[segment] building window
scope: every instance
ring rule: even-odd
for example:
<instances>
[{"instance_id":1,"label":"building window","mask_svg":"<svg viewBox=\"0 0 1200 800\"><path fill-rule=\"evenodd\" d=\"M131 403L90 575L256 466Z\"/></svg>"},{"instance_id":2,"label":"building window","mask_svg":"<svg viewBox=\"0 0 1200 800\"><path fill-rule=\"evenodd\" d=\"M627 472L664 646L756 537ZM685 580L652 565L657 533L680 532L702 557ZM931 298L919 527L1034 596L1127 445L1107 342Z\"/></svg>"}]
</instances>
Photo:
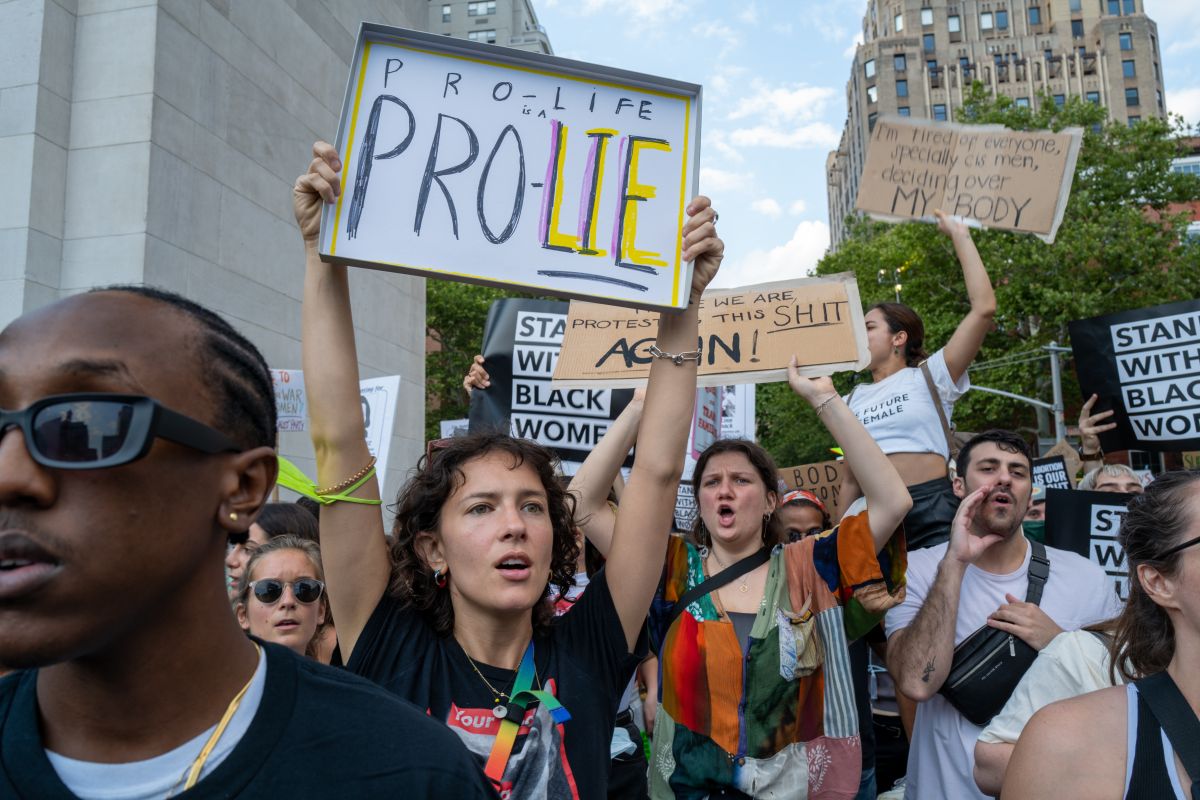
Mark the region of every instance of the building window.
<instances>
[{"instance_id":1,"label":"building window","mask_svg":"<svg viewBox=\"0 0 1200 800\"><path fill-rule=\"evenodd\" d=\"M1137 123L1141 121L1141 117L1136 115L1132 115L1127 118L1129 128L1131 128Z\"/></svg>"},{"instance_id":2,"label":"building window","mask_svg":"<svg viewBox=\"0 0 1200 800\"><path fill-rule=\"evenodd\" d=\"M980 26L982 31L990 31L994 28L993 15L991 12L982 12L980 18Z\"/></svg>"},{"instance_id":3,"label":"building window","mask_svg":"<svg viewBox=\"0 0 1200 800\"><path fill-rule=\"evenodd\" d=\"M1036 6L1031 6L1028 8L1029 24L1032 25L1040 25L1041 23L1040 7Z\"/></svg>"},{"instance_id":4,"label":"building window","mask_svg":"<svg viewBox=\"0 0 1200 800\"><path fill-rule=\"evenodd\" d=\"M894 67L895 71L900 72L906 71L906 54L894 54Z\"/></svg>"},{"instance_id":5,"label":"building window","mask_svg":"<svg viewBox=\"0 0 1200 800\"><path fill-rule=\"evenodd\" d=\"M933 52L935 49L935 34L923 34L923 48L925 52Z\"/></svg>"},{"instance_id":6,"label":"building window","mask_svg":"<svg viewBox=\"0 0 1200 800\"><path fill-rule=\"evenodd\" d=\"M911 117L911 112L910 107L906 106L899 106L898 109L898 115L902 117Z\"/></svg>"},{"instance_id":7,"label":"building window","mask_svg":"<svg viewBox=\"0 0 1200 800\"><path fill-rule=\"evenodd\" d=\"M1135 107L1140 105L1138 88L1134 87L1125 89L1125 102L1127 107Z\"/></svg>"},{"instance_id":8,"label":"building window","mask_svg":"<svg viewBox=\"0 0 1200 800\"><path fill-rule=\"evenodd\" d=\"M1081 12L1081 0L1069 0L1069 10L1073 12Z\"/></svg>"},{"instance_id":9,"label":"building window","mask_svg":"<svg viewBox=\"0 0 1200 800\"><path fill-rule=\"evenodd\" d=\"M877 87L873 85L866 88L866 92L869 103L873 104L877 102Z\"/></svg>"},{"instance_id":10,"label":"building window","mask_svg":"<svg viewBox=\"0 0 1200 800\"><path fill-rule=\"evenodd\" d=\"M904 98L908 98L908 89L907 80L896 80L896 91L897 97Z\"/></svg>"},{"instance_id":11,"label":"building window","mask_svg":"<svg viewBox=\"0 0 1200 800\"><path fill-rule=\"evenodd\" d=\"M490 43L496 43L496 32L493 28L488 30L484 30L468 31L468 39L472 41Z\"/></svg>"},{"instance_id":12,"label":"building window","mask_svg":"<svg viewBox=\"0 0 1200 800\"><path fill-rule=\"evenodd\" d=\"M933 116L936 121L947 121L947 108L945 104L935 104L933 107Z\"/></svg>"},{"instance_id":13,"label":"building window","mask_svg":"<svg viewBox=\"0 0 1200 800\"><path fill-rule=\"evenodd\" d=\"M868 126L869 132L873 132L878 115L877 113L873 112L868 115Z\"/></svg>"},{"instance_id":14,"label":"building window","mask_svg":"<svg viewBox=\"0 0 1200 800\"><path fill-rule=\"evenodd\" d=\"M1113 15L1120 15L1120 0L1107 0L1108 14Z\"/></svg>"},{"instance_id":15,"label":"building window","mask_svg":"<svg viewBox=\"0 0 1200 800\"><path fill-rule=\"evenodd\" d=\"M1064 107L1065 105L1066 98L1064 94L1054 94L1053 98L1055 105L1060 109Z\"/></svg>"},{"instance_id":16,"label":"building window","mask_svg":"<svg viewBox=\"0 0 1200 800\"><path fill-rule=\"evenodd\" d=\"M1129 15L1136 13L1135 4L1135 0L1123 0L1123 4L1124 14Z\"/></svg>"},{"instance_id":17,"label":"building window","mask_svg":"<svg viewBox=\"0 0 1200 800\"><path fill-rule=\"evenodd\" d=\"M866 79L871 79L875 77L876 71L876 66L874 58L864 62L864 74Z\"/></svg>"},{"instance_id":18,"label":"building window","mask_svg":"<svg viewBox=\"0 0 1200 800\"><path fill-rule=\"evenodd\" d=\"M1127 78L1131 78L1136 77L1135 60L1122 60L1122 68L1123 76Z\"/></svg>"},{"instance_id":19,"label":"building window","mask_svg":"<svg viewBox=\"0 0 1200 800\"><path fill-rule=\"evenodd\" d=\"M961 30L961 21L959 15L951 15L947 17L948 27L948 31L951 33L959 33Z\"/></svg>"},{"instance_id":20,"label":"building window","mask_svg":"<svg viewBox=\"0 0 1200 800\"><path fill-rule=\"evenodd\" d=\"M924 26L928 26L933 24L933 10L929 7L925 7L921 9L921 24Z\"/></svg>"},{"instance_id":21,"label":"building window","mask_svg":"<svg viewBox=\"0 0 1200 800\"><path fill-rule=\"evenodd\" d=\"M451 20L451 5L442 5L442 23L449 23Z\"/></svg>"},{"instance_id":22,"label":"building window","mask_svg":"<svg viewBox=\"0 0 1200 800\"><path fill-rule=\"evenodd\" d=\"M1091 103L1095 105L1100 105L1100 95L1098 91L1090 91L1086 93L1086 100Z\"/></svg>"},{"instance_id":23,"label":"building window","mask_svg":"<svg viewBox=\"0 0 1200 800\"><path fill-rule=\"evenodd\" d=\"M997 10L995 13L996 25L997 29L1002 30L1008 29L1008 14L1007 10Z\"/></svg>"},{"instance_id":24,"label":"building window","mask_svg":"<svg viewBox=\"0 0 1200 800\"><path fill-rule=\"evenodd\" d=\"M495 0L480 0L477 2L468 2L467 7L467 13L469 17L486 16L496 13L496 4Z\"/></svg>"},{"instance_id":25,"label":"building window","mask_svg":"<svg viewBox=\"0 0 1200 800\"><path fill-rule=\"evenodd\" d=\"M1030 99L1027 97L1016 97L1015 100L1015 106L1019 108L1030 108Z\"/></svg>"},{"instance_id":26,"label":"building window","mask_svg":"<svg viewBox=\"0 0 1200 800\"><path fill-rule=\"evenodd\" d=\"M1163 98L1161 90L1156 90L1156 94L1157 104L1160 111L1163 110Z\"/></svg>"},{"instance_id":27,"label":"building window","mask_svg":"<svg viewBox=\"0 0 1200 800\"><path fill-rule=\"evenodd\" d=\"M1119 46L1121 51L1129 51L1133 49L1132 34L1130 33L1119 33Z\"/></svg>"},{"instance_id":28,"label":"building window","mask_svg":"<svg viewBox=\"0 0 1200 800\"><path fill-rule=\"evenodd\" d=\"M928 59L926 63L927 70L932 73L936 73L938 68L938 63L936 59Z\"/></svg>"},{"instance_id":29,"label":"building window","mask_svg":"<svg viewBox=\"0 0 1200 800\"><path fill-rule=\"evenodd\" d=\"M1082 20L1071 20L1071 33L1073 38L1083 38L1084 32L1083 24Z\"/></svg>"},{"instance_id":30,"label":"building window","mask_svg":"<svg viewBox=\"0 0 1200 800\"><path fill-rule=\"evenodd\" d=\"M904 28L904 18L903 14L896 14L894 20L894 28L896 32L901 32Z\"/></svg>"}]
</instances>

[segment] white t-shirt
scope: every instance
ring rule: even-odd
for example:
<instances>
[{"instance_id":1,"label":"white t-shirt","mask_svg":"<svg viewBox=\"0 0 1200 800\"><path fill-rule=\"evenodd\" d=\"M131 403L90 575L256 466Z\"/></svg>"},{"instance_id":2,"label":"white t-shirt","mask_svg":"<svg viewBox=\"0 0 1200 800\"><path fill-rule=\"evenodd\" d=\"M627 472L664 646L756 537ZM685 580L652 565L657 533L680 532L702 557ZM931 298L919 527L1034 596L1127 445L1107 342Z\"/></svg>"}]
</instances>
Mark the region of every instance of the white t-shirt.
<instances>
[{"instance_id":1,"label":"white t-shirt","mask_svg":"<svg viewBox=\"0 0 1200 800\"><path fill-rule=\"evenodd\" d=\"M977 798L985 800L973 780L974 746L983 728L969 722L940 694L919 704L909 754L905 798ZM1121 603L1102 568L1077 554L1047 546L1050 571L1039 606L1064 630L1074 630L1118 615ZM1006 602L1006 593L1024 599L1028 586L1027 575L1031 551L1027 543L1025 557L1019 569L1006 575L991 574L969 564L963 578L956 620L954 642L956 646L986 623L987 618ZM911 624L932 587L939 564L947 551L948 543L908 553L906 600L886 613L885 626L888 637Z\"/></svg>"},{"instance_id":2,"label":"white t-shirt","mask_svg":"<svg viewBox=\"0 0 1200 800\"><path fill-rule=\"evenodd\" d=\"M1109 653L1105 642L1091 632L1079 630L1061 633L1042 651L1018 684L1013 693L1001 711L984 729L978 738L981 742L1015 744L1028 721L1040 709L1055 702L1115 685L1109 669ZM1116 672L1116 683L1124 683L1122 675Z\"/></svg>"},{"instance_id":3,"label":"white t-shirt","mask_svg":"<svg viewBox=\"0 0 1200 800\"><path fill-rule=\"evenodd\" d=\"M886 454L899 453L936 453L948 459L949 453L945 435L924 376L919 367L907 367L876 383L858 385L844 400ZM970 387L969 375L964 371L957 382L953 381L946 365L943 349L933 354L927 363L948 421L952 418L953 405Z\"/></svg>"}]
</instances>

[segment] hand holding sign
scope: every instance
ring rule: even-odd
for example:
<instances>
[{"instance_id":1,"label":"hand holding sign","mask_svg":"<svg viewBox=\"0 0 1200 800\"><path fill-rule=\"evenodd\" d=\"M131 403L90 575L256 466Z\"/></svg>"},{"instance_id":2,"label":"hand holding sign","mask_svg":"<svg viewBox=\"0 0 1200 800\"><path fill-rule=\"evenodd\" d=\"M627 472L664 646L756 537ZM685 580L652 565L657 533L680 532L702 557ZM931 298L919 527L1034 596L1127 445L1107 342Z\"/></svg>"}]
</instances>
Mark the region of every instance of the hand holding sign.
<instances>
[{"instance_id":1,"label":"hand holding sign","mask_svg":"<svg viewBox=\"0 0 1200 800\"><path fill-rule=\"evenodd\" d=\"M689 217L683 228L684 261L694 261L690 302L699 302L704 291L716 275L723 258L724 242L716 236L715 224L718 216L708 197L698 196L692 200L687 209Z\"/></svg>"},{"instance_id":2,"label":"hand holding sign","mask_svg":"<svg viewBox=\"0 0 1200 800\"><path fill-rule=\"evenodd\" d=\"M319 237L321 216L323 212L323 203L334 203L340 191L340 178L341 162L334 147L325 141L317 141L312 148L313 158L306 173L296 179L293 189L293 211L306 246L315 246Z\"/></svg>"},{"instance_id":3,"label":"hand holding sign","mask_svg":"<svg viewBox=\"0 0 1200 800\"><path fill-rule=\"evenodd\" d=\"M1081 433L1081 445L1083 453L1096 454L1101 451L1101 444L1098 434L1116 429L1117 426L1115 422L1103 424L1099 421L1112 417L1114 411L1110 409L1093 415L1091 411L1099 397L1094 392L1081 409L1078 425Z\"/></svg>"},{"instance_id":4,"label":"hand holding sign","mask_svg":"<svg viewBox=\"0 0 1200 800\"><path fill-rule=\"evenodd\" d=\"M804 399L814 408L819 409L824 402L831 401L838 396L831 378L827 376L821 376L809 378L801 374L797 356L793 355L788 370L788 381L793 391Z\"/></svg>"}]
</instances>

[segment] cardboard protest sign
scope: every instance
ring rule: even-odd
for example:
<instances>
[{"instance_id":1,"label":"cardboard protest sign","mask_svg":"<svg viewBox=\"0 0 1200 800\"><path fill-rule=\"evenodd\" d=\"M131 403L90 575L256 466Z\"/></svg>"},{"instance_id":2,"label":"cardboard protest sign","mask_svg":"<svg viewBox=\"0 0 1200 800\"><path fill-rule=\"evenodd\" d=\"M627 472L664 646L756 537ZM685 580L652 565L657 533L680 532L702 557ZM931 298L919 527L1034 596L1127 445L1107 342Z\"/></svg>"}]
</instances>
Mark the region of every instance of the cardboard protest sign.
<instances>
[{"instance_id":1,"label":"cardboard protest sign","mask_svg":"<svg viewBox=\"0 0 1200 800\"><path fill-rule=\"evenodd\" d=\"M370 453L376 457L376 473L381 476L381 483L387 471L390 449L399 394L400 376L385 376L385 377L362 379L360 383L360 393L367 445Z\"/></svg>"},{"instance_id":2,"label":"cardboard protest sign","mask_svg":"<svg viewBox=\"0 0 1200 800\"><path fill-rule=\"evenodd\" d=\"M307 416L306 393L302 370L270 369L275 397L278 431L297 431L302 432L306 430Z\"/></svg>"},{"instance_id":3,"label":"cardboard protest sign","mask_svg":"<svg viewBox=\"0 0 1200 800\"><path fill-rule=\"evenodd\" d=\"M567 318L568 303L542 300L502 299L492 303L485 328L482 352L491 383L488 389L472 391L468 428L473 432L506 425L514 436L535 440L557 451L568 475L573 473L631 399L632 392L595 388L563 389L551 384L551 375L558 357Z\"/></svg>"},{"instance_id":4,"label":"cardboard protest sign","mask_svg":"<svg viewBox=\"0 0 1200 800\"><path fill-rule=\"evenodd\" d=\"M1043 454L1043 458L1059 457L1063 458L1067 473L1073 480L1078 475L1082 465L1082 461L1074 446L1073 446L1065 440L1059 440L1054 446L1050 448Z\"/></svg>"},{"instance_id":5,"label":"cardboard protest sign","mask_svg":"<svg viewBox=\"0 0 1200 800\"><path fill-rule=\"evenodd\" d=\"M707 292L700 303L700 349L702 353L698 382L701 387L731 383L760 383L786 380L788 362L795 353L806 376L827 375L838 371L863 369L868 363L865 326L856 281L851 273L840 274ZM566 326L562 354L553 373L556 384L584 386L632 387L644 385L654 359L648 348L656 342L658 313L574 301Z\"/></svg>"},{"instance_id":6,"label":"cardboard protest sign","mask_svg":"<svg viewBox=\"0 0 1200 800\"><path fill-rule=\"evenodd\" d=\"M844 510L840 498L840 490L843 474L843 462L833 460L779 469L779 475L789 489L804 489L814 493L826 506L832 520L840 520Z\"/></svg>"},{"instance_id":7,"label":"cardboard protest sign","mask_svg":"<svg viewBox=\"0 0 1200 800\"><path fill-rule=\"evenodd\" d=\"M1073 483L1068 474L1065 459L1061 456L1037 459L1032 462L1031 478L1034 485L1048 489L1052 488L1063 489L1073 489Z\"/></svg>"},{"instance_id":8,"label":"cardboard protest sign","mask_svg":"<svg viewBox=\"0 0 1200 800\"><path fill-rule=\"evenodd\" d=\"M323 211L320 250L323 259L424 276L530 290L565 297L590 297L647 308L682 307L687 304L692 268L682 258L682 228L687 201L697 193L701 88L697 85L453 38L366 23L360 28L336 140L343 165L341 195Z\"/></svg>"},{"instance_id":9,"label":"cardboard protest sign","mask_svg":"<svg viewBox=\"0 0 1200 800\"><path fill-rule=\"evenodd\" d=\"M876 122L870 140L855 207L876 218L889 221L916 220L931 221L937 208L985 227L1033 234L1051 244L1054 240L1069 194L1082 137L1082 128L1068 128L1060 132L1040 131L1013 131L998 125L963 125L887 115Z\"/></svg>"},{"instance_id":10,"label":"cardboard protest sign","mask_svg":"<svg viewBox=\"0 0 1200 800\"><path fill-rule=\"evenodd\" d=\"M1200 300L1190 300L1148 308L1121 312L1068 323L1082 397L1100 396L1092 413L1112 409L1116 412L1108 421L1117 423L1117 429L1099 434L1102 446L1107 452L1130 448L1158 451L1179 451L1200 447Z\"/></svg>"},{"instance_id":11,"label":"cardboard protest sign","mask_svg":"<svg viewBox=\"0 0 1200 800\"><path fill-rule=\"evenodd\" d=\"M1105 570L1122 600L1128 599L1127 574L1124 551L1117 539L1121 523L1127 510L1126 505L1133 495L1076 490L1047 489L1045 545L1075 552L1087 558Z\"/></svg>"}]
</instances>

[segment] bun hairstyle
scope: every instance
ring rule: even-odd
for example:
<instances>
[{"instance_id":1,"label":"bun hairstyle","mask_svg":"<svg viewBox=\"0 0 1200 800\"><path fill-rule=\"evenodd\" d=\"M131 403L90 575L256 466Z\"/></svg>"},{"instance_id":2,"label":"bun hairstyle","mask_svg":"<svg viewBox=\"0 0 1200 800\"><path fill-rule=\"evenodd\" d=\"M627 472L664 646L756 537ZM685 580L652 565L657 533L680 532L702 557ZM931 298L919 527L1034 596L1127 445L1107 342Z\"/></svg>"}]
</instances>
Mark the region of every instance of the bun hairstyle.
<instances>
[{"instance_id":1,"label":"bun hairstyle","mask_svg":"<svg viewBox=\"0 0 1200 800\"><path fill-rule=\"evenodd\" d=\"M914 310L905 304L894 302L879 302L867 310L877 310L881 312L892 334L903 332L908 334L903 353L907 366L916 367L929 356L924 347L925 332L921 318Z\"/></svg>"},{"instance_id":2,"label":"bun hairstyle","mask_svg":"<svg viewBox=\"0 0 1200 800\"><path fill-rule=\"evenodd\" d=\"M1138 574L1138 567L1146 564L1169 578L1177 573L1183 552L1177 552L1164 557L1160 555L1182 542L1200 514L1200 500L1196 497L1200 484L1200 471L1175 471L1162 474L1148 486L1144 494L1137 495L1131 500L1117 539L1124 550L1128 569L1128 600L1117 622L1115 634L1111 643L1112 663L1129 682L1165 670L1175 654L1175 630L1168 613L1143 590Z\"/></svg>"}]
</instances>

